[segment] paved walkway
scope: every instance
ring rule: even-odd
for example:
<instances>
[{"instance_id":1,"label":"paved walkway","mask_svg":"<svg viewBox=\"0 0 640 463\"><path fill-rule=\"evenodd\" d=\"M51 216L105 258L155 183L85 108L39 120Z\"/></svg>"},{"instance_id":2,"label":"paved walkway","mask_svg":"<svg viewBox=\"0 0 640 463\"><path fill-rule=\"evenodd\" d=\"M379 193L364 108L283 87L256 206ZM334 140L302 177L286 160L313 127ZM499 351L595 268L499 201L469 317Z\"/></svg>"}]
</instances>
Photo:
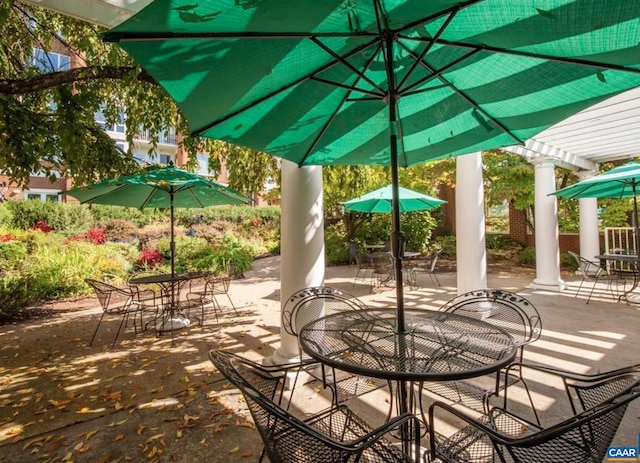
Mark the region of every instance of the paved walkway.
<instances>
[{"instance_id":1,"label":"paved walkway","mask_svg":"<svg viewBox=\"0 0 640 463\"><path fill-rule=\"evenodd\" d=\"M57 313L53 318L0 327L0 462L121 462L130 461L193 462L198 461L257 462L262 446L238 394L213 370L207 355L210 349L226 349L256 359L270 355L279 344L279 257L257 260L245 279L232 282L231 295L241 313L240 317L226 316L219 331L212 318L203 327L193 326L179 332L173 345L168 334L156 339L149 331L135 336L131 328L122 333L114 349L109 348L118 322L104 322L93 347L86 346L101 312L95 304ZM489 270L489 287L519 292L531 300L542 314L543 336L526 350L526 359L578 372L597 372L640 362L638 334L640 307L612 302L602 287L588 306L583 297L573 298L580 278L568 275L569 290L561 294L526 289L534 277L531 271L506 272ZM345 289L372 305L393 308L395 291L391 289L370 294L368 284L351 285L355 267L329 267L325 284ZM421 289L406 292L406 305L435 309L455 295L455 273L439 274L442 286L434 289L427 275L420 278ZM632 405L615 439L617 445L636 446L638 441L640 402ZM364 402L357 405L372 416L382 414L377 404ZM309 391L308 403L317 403L316 392ZM549 410L553 409L553 399L548 398Z\"/></svg>"}]
</instances>

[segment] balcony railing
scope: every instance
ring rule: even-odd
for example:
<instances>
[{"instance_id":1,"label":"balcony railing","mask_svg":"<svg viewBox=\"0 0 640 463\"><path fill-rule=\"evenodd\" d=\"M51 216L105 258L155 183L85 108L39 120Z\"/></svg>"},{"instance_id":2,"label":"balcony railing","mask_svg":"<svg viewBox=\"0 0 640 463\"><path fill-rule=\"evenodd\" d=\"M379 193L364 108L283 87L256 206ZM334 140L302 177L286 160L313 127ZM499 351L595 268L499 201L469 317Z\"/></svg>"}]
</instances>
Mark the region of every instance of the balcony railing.
<instances>
[{"instance_id":1,"label":"balcony railing","mask_svg":"<svg viewBox=\"0 0 640 463\"><path fill-rule=\"evenodd\" d=\"M158 142L162 144L177 145L178 143L176 134L168 133L161 133L158 137ZM151 134L149 130L142 130L137 134L137 139L143 141L151 141Z\"/></svg>"}]
</instances>

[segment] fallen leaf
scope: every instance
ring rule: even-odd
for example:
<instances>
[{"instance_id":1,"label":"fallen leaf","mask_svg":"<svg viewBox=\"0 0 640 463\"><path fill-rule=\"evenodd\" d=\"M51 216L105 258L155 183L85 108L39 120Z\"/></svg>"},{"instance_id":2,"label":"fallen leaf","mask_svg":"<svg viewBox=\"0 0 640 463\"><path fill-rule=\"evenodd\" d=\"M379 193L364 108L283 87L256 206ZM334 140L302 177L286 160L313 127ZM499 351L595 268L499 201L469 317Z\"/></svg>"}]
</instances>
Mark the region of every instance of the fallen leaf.
<instances>
[{"instance_id":1,"label":"fallen leaf","mask_svg":"<svg viewBox=\"0 0 640 463\"><path fill-rule=\"evenodd\" d=\"M120 440L124 439L124 434L119 433L119 434L116 435L115 438L116 441L120 441Z\"/></svg>"},{"instance_id":2,"label":"fallen leaf","mask_svg":"<svg viewBox=\"0 0 640 463\"><path fill-rule=\"evenodd\" d=\"M236 447L232 449L229 452L229 454L233 454L238 452L241 449L238 447Z\"/></svg>"},{"instance_id":3,"label":"fallen leaf","mask_svg":"<svg viewBox=\"0 0 640 463\"><path fill-rule=\"evenodd\" d=\"M241 457L245 458L253 456L253 453L250 451L246 451L241 454Z\"/></svg>"}]
</instances>

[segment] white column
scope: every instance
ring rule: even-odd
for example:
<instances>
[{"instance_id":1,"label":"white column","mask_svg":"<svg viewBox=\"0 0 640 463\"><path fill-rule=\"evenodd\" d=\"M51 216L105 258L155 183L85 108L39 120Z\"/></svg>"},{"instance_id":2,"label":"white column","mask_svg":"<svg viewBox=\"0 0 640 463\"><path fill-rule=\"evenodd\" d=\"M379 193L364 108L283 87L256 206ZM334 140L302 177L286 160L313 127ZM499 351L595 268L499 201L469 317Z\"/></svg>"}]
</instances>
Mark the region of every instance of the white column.
<instances>
[{"instance_id":1,"label":"white column","mask_svg":"<svg viewBox=\"0 0 640 463\"><path fill-rule=\"evenodd\" d=\"M555 192L555 165L553 159L542 157L531 160L535 167L535 219L536 267L536 279L530 284L530 288L554 291L560 291L564 289L565 284L560 275L559 233L557 211L557 198L550 193Z\"/></svg>"},{"instance_id":2,"label":"white column","mask_svg":"<svg viewBox=\"0 0 640 463\"><path fill-rule=\"evenodd\" d=\"M325 273L324 244L324 222L322 180L322 168L318 166L300 167L289 161L283 160L281 171L281 305L282 308L290 295L303 288L323 285ZM298 346L297 337L287 334L281 326L281 344L271 359L272 363L281 364L298 360Z\"/></svg>"},{"instance_id":3,"label":"white column","mask_svg":"<svg viewBox=\"0 0 640 463\"><path fill-rule=\"evenodd\" d=\"M595 256L601 254L600 249L597 198L583 198L579 200L579 228L580 250L580 255L589 260L593 260ZM581 171L577 173L580 181L593 177L596 173L595 171Z\"/></svg>"},{"instance_id":4,"label":"white column","mask_svg":"<svg viewBox=\"0 0 640 463\"><path fill-rule=\"evenodd\" d=\"M482 163L481 152L456 157L456 188L455 192L456 220L457 287L457 294L463 294L470 291L487 288L487 273L485 233L484 198Z\"/></svg>"}]
</instances>

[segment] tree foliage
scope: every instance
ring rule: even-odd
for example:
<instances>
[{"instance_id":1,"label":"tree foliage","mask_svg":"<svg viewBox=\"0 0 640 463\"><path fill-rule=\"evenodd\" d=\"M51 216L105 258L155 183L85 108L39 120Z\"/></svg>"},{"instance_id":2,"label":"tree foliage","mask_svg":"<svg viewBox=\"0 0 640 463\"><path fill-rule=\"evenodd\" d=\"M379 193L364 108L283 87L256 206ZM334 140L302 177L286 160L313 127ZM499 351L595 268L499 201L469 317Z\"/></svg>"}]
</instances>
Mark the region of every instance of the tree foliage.
<instances>
[{"instance_id":1,"label":"tree foliage","mask_svg":"<svg viewBox=\"0 0 640 463\"><path fill-rule=\"evenodd\" d=\"M131 151L134 140L142 127L150 132L150 154L154 155L160 135L175 128L176 132L184 135L182 145L189 158L186 168L194 168L197 152L215 156L228 154L227 165L236 166L230 179L235 188L245 191L260 191L267 176L272 172L268 169L246 169L240 167L253 158L263 166L269 164L268 155L234 148L222 142L189 136L188 124L173 101L160 86L123 51L114 45L100 41L101 28L18 0L0 1L0 26L3 32L0 42L0 146L0 171L7 172L17 183L26 184L32 172L41 171L52 178L58 173L79 183L91 182L136 171L139 167ZM101 109L107 125L121 123L125 109L128 152L123 154L95 120L95 115ZM57 70L54 63L34 60L34 50L43 50L48 58L50 53L72 54L72 69ZM220 159L212 160L213 167L219 167Z\"/></svg>"}]
</instances>

